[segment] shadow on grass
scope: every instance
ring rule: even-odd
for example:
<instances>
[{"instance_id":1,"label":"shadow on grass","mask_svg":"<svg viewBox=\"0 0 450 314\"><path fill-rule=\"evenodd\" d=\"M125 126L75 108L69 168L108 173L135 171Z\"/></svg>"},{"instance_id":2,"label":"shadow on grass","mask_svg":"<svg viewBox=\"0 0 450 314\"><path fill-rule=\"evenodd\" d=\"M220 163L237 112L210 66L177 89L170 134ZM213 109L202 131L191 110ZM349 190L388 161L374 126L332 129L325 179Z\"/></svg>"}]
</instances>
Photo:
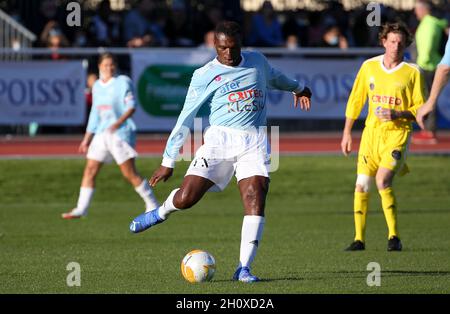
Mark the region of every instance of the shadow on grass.
<instances>
[{"instance_id":1,"label":"shadow on grass","mask_svg":"<svg viewBox=\"0 0 450 314\"><path fill-rule=\"evenodd\" d=\"M259 281L259 282L264 283L262 282L267 282L286 281L301 281L305 280L305 278L293 277L283 277L279 278L264 278ZM218 282L216 283L225 282L237 282L237 281L230 279L228 280L225 279L221 280L213 280L213 282Z\"/></svg>"}]
</instances>

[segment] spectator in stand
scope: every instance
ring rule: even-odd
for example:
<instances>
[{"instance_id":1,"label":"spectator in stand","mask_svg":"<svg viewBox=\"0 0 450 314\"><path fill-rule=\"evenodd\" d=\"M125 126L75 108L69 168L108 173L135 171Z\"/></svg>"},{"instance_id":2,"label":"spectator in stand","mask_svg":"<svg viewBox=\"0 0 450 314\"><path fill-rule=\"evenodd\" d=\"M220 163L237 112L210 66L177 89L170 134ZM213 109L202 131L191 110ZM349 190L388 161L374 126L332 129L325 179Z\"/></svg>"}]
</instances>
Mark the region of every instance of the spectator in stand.
<instances>
[{"instance_id":1,"label":"spectator in stand","mask_svg":"<svg viewBox=\"0 0 450 314\"><path fill-rule=\"evenodd\" d=\"M121 24L120 17L111 10L110 4L110 0L102 0L98 6L97 10L97 14L93 16L92 20L89 26L89 37L92 42L92 46L116 46L120 44L120 37L121 35L120 30Z\"/></svg>"},{"instance_id":2,"label":"spectator in stand","mask_svg":"<svg viewBox=\"0 0 450 314\"><path fill-rule=\"evenodd\" d=\"M155 19L154 15L156 6L154 0L143 0L138 3L136 8L132 9L126 16L123 23L124 29L124 38L127 46L133 48L153 46L163 46L167 45L167 39L163 31L158 24L150 21Z\"/></svg>"},{"instance_id":3,"label":"spectator in stand","mask_svg":"<svg viewBox=\"0 0 450 314\"><path fill-rule=\"evenodd\" d=\"M299 46L299 41L297 36L292 34L290 36L289 34L286 40L286 48L290 50L294 50L298 48Z\"/></svg>"},{"instance_id":4,"label":"spectator in stand","mask_svg":"<svg viewBox=\"0 0 450 314\"><path fill-rule=\"evenodd\" d=\"M169 45L175 47L192 47L196 45L193 39L194 34L193 27L193 23L189 20L187 12L187 6L183 0L176 0L178 1L173 1L166 29L167 36L169 37Z\"/></svg>"},{"instance_id":5,"label":"spectator in stand","mask_svg":"<svg viewBox=\"0 0 450 314\"><path fill-rule=\"evenodd\" d=\"M215 34L214 30L210 30L204 35L204 39L203 43L199 46L199 48L204 49L215 49L214 42Z\"/></svg>"},{"instance_id":6,"label":"spectator in stand","mask_svg":"<svg viewBox=\"0 0 450 314\"><path fill-rule=\"evenodd\" d=\"M283 46L284 43L280 23L278 22L276 14L270 1L264 1L264 2L259 13L253 16L251 22L251 26L250 33L247 39L247 44L251 46L268 47L274 47Z\"/></svg>"},{"instance_id":7,"label":"spectator in stand","mask_svg":"<svg viewBox=\"0 0 450 314\"><path fill-rule=\"evenodd\" d=\"M282 29L283 34L286 41L286 46L289 46L288 43L291 43L291 47L293 47L293 42L295 38L296 42L296 46L302 46L304 47L308 45L308 25L309 23L305 11L300 11L296 12L292 11L287 13L286 22L283 24Z\"/></svg>"},{"instance_id":8,"label":"spectator in stand","mask_svg":"<svg viewBox=\"0 0 450 314\"><path fill-rule=\"evenodd\" d=\"M51 55L51 60L67 59L58 53L58 49L61 48L68 47L69 43L66 37L63 33L57 22L52 20L48 22L40 36L40 40L42 43L46 43L46 47L51 49L53 51Z\"/></svg>"},{"instance_id":9,"label":"spectator in stand","mask_svg":"<svg viewBox=\"0 0 450 314\"><path fill-rule=\"evenodd\" d=\"M224 19L223 17L222 8L215 3L211 6L207 7L201 12L195 15L193 19L195 23L195 28L194 37L195 41L204 44L205 40L204 36L214 30L216 26Z\"/></svg>"},{"instance_id":10,"label":"spectator in stand","mask_svg":"<svg viewBox=\"0 0 450 314\"><path fill-rule=\"evenodd\" d=\"M347 49L348 47L348 43L346 38L342 33L339 28L336 24L328 24L330 25L326 26L324 32L318 45L319 47L330 48L334 48Z\"/></svg>"}]
</instances>

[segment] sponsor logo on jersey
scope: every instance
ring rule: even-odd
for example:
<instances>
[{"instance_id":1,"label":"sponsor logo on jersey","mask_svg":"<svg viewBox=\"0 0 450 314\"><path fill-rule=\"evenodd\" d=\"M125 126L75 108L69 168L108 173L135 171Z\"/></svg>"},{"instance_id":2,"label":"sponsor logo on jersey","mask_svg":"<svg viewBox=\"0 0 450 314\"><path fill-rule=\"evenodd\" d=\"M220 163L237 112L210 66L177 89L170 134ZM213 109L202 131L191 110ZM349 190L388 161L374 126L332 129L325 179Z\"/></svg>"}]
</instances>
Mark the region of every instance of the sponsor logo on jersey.
<instances>
[{"instance_id":1,"label":"sponsor logo on jersey","mask_svg":"<svg viewBox=\"0 0 450 314\"><path fill-rule=\"evenodd\" d=\"M235 80L237 81L229 81L224 84L220 87L219 92L220 94L224 94L230 92L239 88L240 88L241 81Z\"/></svg>"},{"instance_id":2,"label":"sponsor logo on jersey","mask_svg":"<svg viewBox=\"0 0 450 314\"><path fill-rule=\"evenodd\" d=\"M398 106L402 104L402 99L397 97L384 95L380 95L374 94L376 95L372 95L371 99L372 103L377 104L395 105Z\"/></svg>"}]
</instances>

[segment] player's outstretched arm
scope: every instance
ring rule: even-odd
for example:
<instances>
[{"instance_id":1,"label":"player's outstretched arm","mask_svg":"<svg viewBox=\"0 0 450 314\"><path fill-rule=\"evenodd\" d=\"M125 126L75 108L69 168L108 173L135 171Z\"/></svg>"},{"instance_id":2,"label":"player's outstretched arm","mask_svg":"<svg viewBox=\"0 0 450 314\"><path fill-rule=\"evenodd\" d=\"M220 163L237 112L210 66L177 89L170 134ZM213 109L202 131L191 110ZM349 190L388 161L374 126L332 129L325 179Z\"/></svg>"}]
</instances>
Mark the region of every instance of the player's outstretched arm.
<instances>
[{"instance_id":1,"label":"player's outstretched arm","mask_svg":"<svg viewBox=\"0 0 450 314\"><path fill-rule=\"evenodd\" d=\"M156 186L156 185L159 181L163 180L164 183L166 181L172 176L173 172L173 168L166 167L161 165L153 174L149 181L149 183L152 187Z\"/></svg>"},{"instance_id":2,"label":"player's outstretched arm","mask_svg":"<svg viewBox=\"0 0 450 314\"><path fill-rule=\"evenodd\" d=\"M300 108L303 110L309 111L311 107L311 100L312 94L311 90L307 87L303 87L305 88L299 93L294 93L294 108L297 108L299 103L300 103Z\"/></svg>"},{"instance_id":3,"label":"player's outstretched arm","mask_svg":"<svg viewBox=\"0 0 450 314\"><path fill-rule=\"evenodd\" d=\"M438 97L447 83L449 79L450 73L450 66L444 64L440 64L437 69L436 72L431 89L430 95L428 99L417 111L416 120L419 126L423 129L425 129L424 121L430 112L431 113L433 111L436 105Z\"/></svg>"}]
</instances>

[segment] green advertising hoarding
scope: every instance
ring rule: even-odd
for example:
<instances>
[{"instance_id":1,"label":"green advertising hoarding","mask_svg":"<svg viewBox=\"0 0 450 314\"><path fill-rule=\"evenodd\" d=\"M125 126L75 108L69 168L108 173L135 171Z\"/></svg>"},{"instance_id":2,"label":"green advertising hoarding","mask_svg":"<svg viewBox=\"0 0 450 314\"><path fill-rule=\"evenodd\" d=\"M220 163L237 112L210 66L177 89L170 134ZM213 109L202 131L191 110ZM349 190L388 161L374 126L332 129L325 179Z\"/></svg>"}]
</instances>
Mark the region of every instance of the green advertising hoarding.
<instances>
[{"instance_id":1,"label":"green advertising hoarding","mask_svg":"<svg viewBox=\"0 0 450 314\"><path fill-rule=\"evenodd\" d=\"M182 109L191 79L194 71L202 65L184 65L162 64L155 64L147 67L143 70L138 80L137 89L139 102L143 109L150 115L158 117L177 117ZM209 108L206 105L199 110L197 117L209 116Z\"/></svg>"}]
</instances>

